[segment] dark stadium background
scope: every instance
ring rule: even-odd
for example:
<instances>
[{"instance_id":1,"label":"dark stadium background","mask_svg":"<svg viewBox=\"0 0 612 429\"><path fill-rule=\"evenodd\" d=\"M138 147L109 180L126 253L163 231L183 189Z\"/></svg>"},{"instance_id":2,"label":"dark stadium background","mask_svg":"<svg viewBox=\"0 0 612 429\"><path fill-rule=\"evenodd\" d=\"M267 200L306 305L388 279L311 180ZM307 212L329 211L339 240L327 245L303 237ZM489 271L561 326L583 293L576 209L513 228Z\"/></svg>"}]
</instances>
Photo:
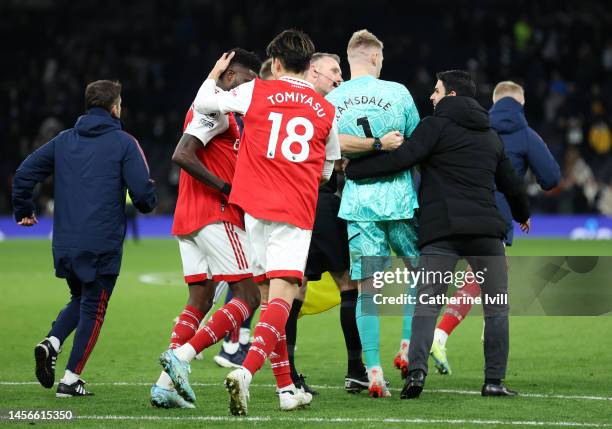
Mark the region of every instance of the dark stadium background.
<instances>
[{"instance_id":1,"label":"dark stadium background","mask_svg":"<svg viewBox=\"0 0 612 429\"><path fill-rule=\"evenodd\" d=\"M605 270L612 265L612 153L610 146L612 119L612 0L349 1L73 0L0 0L0 335L0 424L10 410L71 410L78 421L51 423L53 428L246 428L414 428L598 427L612 429L612 317L511 316L511 349L507 385L522 395L508 402L481 399L483 318L478 314L468 316L448 341L453 376L428 376L426 393L417 401L400 401L399 395L403 382L391 367L401 330L401 319L390 315L381 318L381 358L394 398L373 401L364 394L347 397L343 387L345 351L338 306L319 315L300 317L296 359L309 384L321 393L310 408L289 414L279 412L270 369L259 372L251 393L250 417L237 420L228 415L227 395L221 383L228 372L211 361L220 348L212 347L193 366L192 378L199 399L195 410L160 410L150 407L149 388L159 375L158 355L167 347L172 322L187 299L177 242L169 239L178 175L169 158L181 133L184 115L203 79L221 52L237 45L262 53L270 39L283 29L296 26L308 31L319 50L340 54L348 78L345 47L353 31L366 27L385 42L383 78L400 81L411 90L422 117L432 112L428 99L438 70L468 67L478 82L480 103L490 108L492 86L501 79L513 79L525 85L528 122L540 133L561 165L563 177L560 186L544 195L536 185L529 188L535 213L528 239L516 228L514 245L507 249L516 276L509 279L511 295L519 290L542 299L529 309L539 310L568 298L580 310L597 298L594 314L612 300L609 277L583 277L577 255ZM125 129L138 137L146 153L162 200L157 214L138 217L141 240L126 240L122 268L101 335L83 376L96 397L74 402L56 399L54 389L45 390L36 382L32 349L41 339L69 295L64 281L54 277L51 253L51 182L44 184L37 196L40 223L29 229L17 225L11 215L10 188L15 169L27 155L73 123L82 112L84 85L97 78L122 80ZM528 265L544 260L543 274L556 274L545 289L541 275L525 280ZM316 287L337 290L327 272L321 282L310 282L307 303ZM57 363L57 379L65 366L72 342L69 338ZM564 288L563 279L574 283L583 300Z\"/></svg>"},{"instance_id":2,"label":"dark stadium background","mask_svg":"<svg viewBox=\"0 0 612 429\"><path fill-rule=\"evenodd\" d=\"M345 79L350 75L345 59L346 43L354 30L367 27L386 43L382 78L402 82L412 91L422 117L432 112L428 98L435 81L435 71L456 68L470 69L478 83L479 101L490 108L492 87L499 80L512 79L526 86L526 113L531 126L541 134L561 166L564 177L560 186L545 194L531 186L532 201L538 213L612 213L612 152L609 145L612 108L612 8L608 1L414 1L406 2L324 1L302 2L274 1L99 1L5 0L0 3L0 37L4 64L0 70L0 214L10 215L10 183L16 167L31 152L64 128L71 127L83 108L83 91L87 82L98 79L119 79L123 84L124 128L140 140L159 188L161 203L157 213L172 213L177 189L177 171L169 160L182 129L184 115L204 77L221 52L237 45L264 55L265 45L275 34L288 27L300 27L311 35L318 50L341 54ZM45 212L51 188L47 182L37 198L41 212Z\"/></svg>"}]
</instances>

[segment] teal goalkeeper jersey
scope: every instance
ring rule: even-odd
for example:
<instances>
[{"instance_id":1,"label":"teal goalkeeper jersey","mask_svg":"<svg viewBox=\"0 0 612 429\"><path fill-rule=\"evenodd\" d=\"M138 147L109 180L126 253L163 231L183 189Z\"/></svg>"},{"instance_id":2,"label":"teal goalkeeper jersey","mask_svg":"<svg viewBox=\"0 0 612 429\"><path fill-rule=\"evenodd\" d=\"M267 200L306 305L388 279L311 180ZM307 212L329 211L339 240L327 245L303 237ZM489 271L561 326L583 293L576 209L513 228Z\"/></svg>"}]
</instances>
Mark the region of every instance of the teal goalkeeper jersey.
<instances>
[{"instance_id":1,"label":"teal goalkeeper jersey","mask_svg":"<svg viewBox=\"0 0 612 429\"><path fill-rule=\"evenodd\" d=\"M343 83L325 97L336 107L336 117L340 134L348 134L363 137L376 137L380 138L390 131L398 130L408 138L420 120L418 112L410 93L402 84L377 79L371 76L363 76ZM347 180L344 188L338 217L353 221L380 221L412 218L418 204L410 169L396 174L380 178L354 181Z\"/></svg>"}]
</instances>

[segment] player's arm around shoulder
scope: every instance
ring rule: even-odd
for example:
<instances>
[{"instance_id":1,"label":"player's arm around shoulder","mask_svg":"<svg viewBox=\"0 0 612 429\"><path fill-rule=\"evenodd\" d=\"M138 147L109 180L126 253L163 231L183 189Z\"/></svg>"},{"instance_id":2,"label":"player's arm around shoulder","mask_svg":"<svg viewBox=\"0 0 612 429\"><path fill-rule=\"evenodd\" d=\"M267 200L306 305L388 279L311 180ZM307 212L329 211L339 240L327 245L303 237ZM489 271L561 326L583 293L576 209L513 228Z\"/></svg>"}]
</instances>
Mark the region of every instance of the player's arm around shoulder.
<instances>
[{"instance_id":1,"label":"player's arm around shoulder","mask_svg":"<svg viewBox=\"0 0 612 429\"><path fill-rule=\"evenodd\" d=\"M342 155L349 155L370 152L375 141L374 137L363 137L351 134L342 133L341 135L338 131L338 139L340 150ZM342 89L337 88L325 96L325 100L329 102L334 108L334 112L337 108L336 105L340 104ZM337 119L334 120L337 124Z\"/></svg>"},{"instance_id":2,"label":"player's arm around shoulder","mask_svg":"<svg viewBox=\"0 0 612 429\"><path fill-rule=\"evenodd\" d=\"M145 155L136 138L124 131L119 131L121 141L124 147L121 173L123 180L127 187L131 199L137 209L143 213L151 212L157 205L157 196L154 182L151 178L148 164Z\"/></svg>"},{"instance_id":3,"label":"player's arm around shoulder","mask_svg":"<svg viewBox=\"0 0 612 429\"><path fill-rule=\"evenodd\" d=\"M392 151L398 148L404 141L404 137L400 131L393 130L378 139L380 143L380 147L377 147L375 138L361 137L348 134L339 134L339 142L342 154L348 154L346 155L369 152L377 150L388 151Z\"/></svg>"},{"instance_id":4,"label":"player's arm around shoulder","mask_svg":"<svg viewBox=\"0 0 612 429\"><path fill-rule=\"evenodd\" d=\"M351 154L368 152L373 151L395 151L404 141L404 137L408 137L419 122L419 115L411 95L407 88L403 85L395 82L385 81L385 85L390 85L392 92L397 95L403 108L407 123L403 133L399 130L392 130L382 136L362 137L346 134L340 134L340 142L343 154Z\"/></svg>"},{"instance_id":5,"label":"player's arm around shoulder","mask_svg":"<svg viewBox=\"0 0 612 429\"><path fill-rule=\"evenodd\" d=\"M349 179L356 180L385 176L409 169L417 165L433 153L440 134L440 130L435 121L431 120L430 116L419 123L412 134L396 151L378 154L350 161L346 169L346 174Z\"/></svg>"}]
</instances>

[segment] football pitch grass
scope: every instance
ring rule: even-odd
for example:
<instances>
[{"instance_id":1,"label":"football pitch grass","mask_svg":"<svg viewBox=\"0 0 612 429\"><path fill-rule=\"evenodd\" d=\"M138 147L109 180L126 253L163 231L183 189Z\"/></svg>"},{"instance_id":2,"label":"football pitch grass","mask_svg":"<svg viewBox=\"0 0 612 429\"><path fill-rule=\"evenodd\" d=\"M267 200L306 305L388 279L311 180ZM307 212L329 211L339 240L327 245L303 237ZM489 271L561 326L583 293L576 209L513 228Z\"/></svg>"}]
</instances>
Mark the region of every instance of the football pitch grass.
<instances>
[{"instance_id":1,"label":"football pitch grass","mask_svg":"<svg viewBox=\"0 0 612 429\"><path fill-rule=\"evenodd\" d=\"M440 428L477 427L612 427L612 317L511 317L511 346L507 384L522 394L516 398L481 398L479 392L482 381L483 356L481 343L482 319L478 316L468 317L448 341L448 350L453 376L441 376L431 372L421 399L408 401L398 399L402 382L391 364L399 343L401 317L384 317L381 321L382 360L386 376L391 382L392 398L373 400L364 393L352 396L344 392L345 352L337 307L320 315L302 317L299 322L296 358L299 370L308 376L307 382L321 392L307 409L290 412L279 412L271 371L267 364L253 380L248 418L229 417L226 393L221 383L228 370L216 366L211 359L220 346L206 350L204 360L193 362L191 379L198 398L195 410L158 410L149 405L149 388L159 375L158 355L167 347L173 320L184 306L188 292L181 279L178 248L174 240L149 240L126 244L122 272L112 297L98 343L82 375L95 397L55 399L55 389L45 389L37 383L34 374L33 346L46 335L51 322L68 299L68 289L63 281L53 277L50 241L0 241L0 415L7 417L9 410L71 410L76 418L70 422L36 422L45 425L75 427L165 428L188 427L241 427L294 428L302 425L328 427L417 427ZM508 252L513 255L612 255L612 244L608 242L573 242L565 240L521 240ZM61 378L72 345L68 339L58 360L56 382ZM0 419L1 425L19 424Z\"/></svg>"}]
</instances>

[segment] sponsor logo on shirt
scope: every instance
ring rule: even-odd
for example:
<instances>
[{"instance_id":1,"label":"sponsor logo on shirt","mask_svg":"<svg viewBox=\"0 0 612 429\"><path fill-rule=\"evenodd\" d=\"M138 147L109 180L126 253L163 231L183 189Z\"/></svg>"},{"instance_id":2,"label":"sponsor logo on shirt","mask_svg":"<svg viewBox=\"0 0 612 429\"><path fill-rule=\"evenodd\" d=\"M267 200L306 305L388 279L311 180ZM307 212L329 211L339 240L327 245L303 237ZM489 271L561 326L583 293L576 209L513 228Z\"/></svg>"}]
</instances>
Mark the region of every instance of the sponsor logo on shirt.
<instances>
[{"instance_id":1,"label":"sponsor logo on shirt","mask_svg":"<svg viewBox=\"0 0 612 429\"><path fill-rule=\"evenodd\" d=\"M203 116L205 117L200 118L200 124L201 126L206 128L211 129L214 127L216 122L215 119L210 117L210 115Z\"/></svg>"}]
</instances>

